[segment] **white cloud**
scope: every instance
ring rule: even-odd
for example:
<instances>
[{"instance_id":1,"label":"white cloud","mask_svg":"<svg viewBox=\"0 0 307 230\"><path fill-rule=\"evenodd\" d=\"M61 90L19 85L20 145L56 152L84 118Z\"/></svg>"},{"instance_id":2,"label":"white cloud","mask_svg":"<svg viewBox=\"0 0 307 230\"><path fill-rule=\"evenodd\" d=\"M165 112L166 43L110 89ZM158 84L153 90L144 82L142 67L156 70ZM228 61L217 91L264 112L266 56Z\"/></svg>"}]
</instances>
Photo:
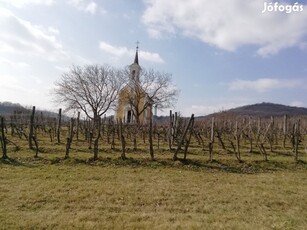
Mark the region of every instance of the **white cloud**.
<instances>
[{"instance_id":1,"label":"white cloud","mask_svg":"<svg viewBox=\"0 0 307 230\"><path fill-rule=\"evenodd\" d=\"M25 75L22 77L17 77L14 75L0 75L0 98L5 101L17 102L19 103L31 105L37 105L46 107L50 104L47 99L44 95L46 91L46 85L40 78L30 75Z\"/></svg>"},{"instance_id":2,"label":"white cloud","mask_svg":"<svg viewBox=\"0 0 307 230\"><path fill-rule=\"evenodd\" d=\"M160 56L158 53L153 53L145 51L139 51L139 55L140 59L147 61L160 63L164 63L164 61ZM131 55L131 50L130 52L130 57ZM134 51L133 54L134 56Z\"/></svg>"},{"instance_id":3,"label":"white cloud","mask_svg":"<svg viewBox=\"0 0 307 230\"><path fill-rule=\"evenodd\" d=\"M54 0L1 0L2 3L8 4L13 6L17 8L21 8L30 5L44 5L49 6L53 4L54 2Z\"/></svg>"},{"instance_id":4,"label":"white cloud","mask_svg":"<svg viewBox=\"0 0 307 230\"><path fill-rule=\"evenodd\" d=\"M192 112L195 116L202 116L210 114L227 110L241 106L246 105L246 103L238 102L227 102L223 103L219 103L203 105L192 105L183 109L182 111L182 115L185 116L191 116Z\"/></svg>"},{"instance_id":5,"label":"white cloud","mask_svg":"<svg viewBox=\"0 0 307 230\"><path fill-rule=\"evenodd\" d=\"M42 26L33 24L15 15L10 11L6 9L2 8L0 12L0 26L1 30L0 37L0 51L3 52L16 54L30 56L36 56L53 61L67 58L67 55L63 48L61 43L56 36L60 33L58 30L52 27L46 28Z\"/></svg>"},{"instance_id":6,"label":"white cloud","mask_svg":"<svg viewBox=\"0 0 307 230\"><path fill-rule=\"evenodd\" d=\"M259 78L261 79L251 80L243 80L237 79L230 83L229 85L229 89L232 90L254 90L258 92L263 92L272 90L277 89L289 89L299 87L303 84L300 80L284 80L269 78Z\"/></svg>"},{"instance_id":7,"label":"white cloud","mask_svg":"<svg viewBox=\"0 0 307 230\"><path fill-rule=\"evenodd\" d=\"M98 6L94 1L82 0L69 0L68 3L73 6L80 11L82 11L88 13L95 14L97 12ZM106 12L105 10L101 10L101 12L105 13Z\"/></svg>"},{"instance_id":8,"label":"white cloud","mask_svg":"<svg viewBox=\"0 0 307 230\"><path fill-rule=\"evenodd\" d=\"M12 67L18 67L25 68L31 66L28 63L24 62L14 61L0 57L0 64L1 64Z\"/></svg>"},{"instance_id":9,"label":"white cloud","mask_svg":"<svg viewBox=\"0 0 307 230\"><path fill-rule=\"evenodd\" d=\"M106 52L115 56L123 56L128 54L129 52L129 50L125 47L119 47L113 46L105 42L100 42L99 47L102 50Z\"/></svg>"},{"instance_id":10,"label":"white cloud","mask_svg":"<svg viewBox=\"0 0 307 230\"><path fill-rule=\"evenodd\" d=\"M49 28L48 26L48 31L53 34L57 35L61 33L60 32L58 29L51 26Z\"/></svg>"},{"instance_id":11,"label":"white cloud","mask_svg":"<svg viewBox=\"0 0 307 230\"><path fill-rule=\"evenodd\" d=\"M135 55L135 50L129 49L126 47L120 47L114 46L108 43L102 41L102 42L99 43L99 48L103 51L117 57L122 57L127 56L131 58L132 57ZM139 51L139 58L142 60L152 62L160 63L164 63L164 61L158 53L154 53L146 51Z\"/></svg>"},{"instance_id":12,"label":"white cloud","mask_svg":"<svg viewBox=\"0 0 307 230\"><path fill-rule=\"evenodd\" d=\"M142 18L144 23L148 28L149 35L155 38L159 38L167 34L182 34L189 37L195 38L224 50L233 51L244 45L256 45L258 48L257 53L262 56L274 55L283 49L296 46L300 47L307 33L307 5L304 6L305 10L301 12L295 12L288 14L281 12L274 12L262 13L264 0L255 1L237 0L218 0L214 1L208 0L195 0L191 1L181 0L145 0L146 8Z\"/></svg>"},{"instance_id":13,"label":"white cloud","mask_svg":"<svg viewBox=\"0 0 307 230\"><path fill-rule=\"evenodd\" d=\"M19 79L13 76L1 75L0 76L0 85L1 89L7 89L20 90L22 89L22 85L19 80Z\"/></svg>"}]
</instances>

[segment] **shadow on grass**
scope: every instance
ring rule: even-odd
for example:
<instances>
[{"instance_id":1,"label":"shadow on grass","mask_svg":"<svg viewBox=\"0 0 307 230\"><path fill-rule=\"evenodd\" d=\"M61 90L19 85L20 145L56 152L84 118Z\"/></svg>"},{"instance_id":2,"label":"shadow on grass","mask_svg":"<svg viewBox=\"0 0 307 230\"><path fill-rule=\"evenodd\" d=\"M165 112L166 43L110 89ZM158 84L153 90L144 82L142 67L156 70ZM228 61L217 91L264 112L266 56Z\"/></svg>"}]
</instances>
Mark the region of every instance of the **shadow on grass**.
<instances>
[{"instance_id":1,"label":"shadow on grass","mask_svg":"<svg viewBox=\"0 0 307 230\"><path fill-rule=\"evenodd\" d=\"M15 166L19 166L34 167L42 165L63 165L72 166L83 165L103 167L117 167L140 168L150 168L155 169L168 168L184 170L208 172L213 172L217 171L230 173L243 174L255 174L268 172L272 172L280 170L286 170L307 169L307 163L301 160L296 162L288 162L270 160L266 161L256 160L239 162L231 159L216 160L210 161L202 159L178 159L176 162L171 159L160 159L152 160L148 158L143 158L141 159L129 157L123 160L119 157L99 157L96 161L93 158L81 159L71 157L66 159L58 157L52 158L45 158L38 156L40 157L31 157L20 159L15 159L9 158L0 160L0 165L3 164Z\"/></svg>"},{"instance_id":2,"label":"shadow on grass","mask_svg":"<svg viewBox=\"0 0 307 230\"><path fill-rule=\"evenodd\" d=\"M248 164L242 161L240 162L222 162L217 160L209 161L192 160L188 159L187 160L181 159L177 160L182 163L184 167L191 169L197 169L201 170L229 172L230 173L250 174L263 172L263 170L259 170Z\"/></svg>"},{"instance_id":3,"label":"shadow on grass","mask_svg":"<svg viewBox=\"0 0 307 230\"><path fill-rule=\"evenodd\" d=\"M25 164L17 159L9 158L1 158L0 160L0 164L10 165L15 166L25 166Z\"/></svg>"},{"instance_id":4,"label":"shadow on grass","mask_svg":"<svg viewBox=\"0 0 307 230\"><path fill-rule=\"evenodd\" d=\"M306 162L302 160L298 160L297 163L298 164L307 165L307 162Z\"/></svg>"}]
</instances>

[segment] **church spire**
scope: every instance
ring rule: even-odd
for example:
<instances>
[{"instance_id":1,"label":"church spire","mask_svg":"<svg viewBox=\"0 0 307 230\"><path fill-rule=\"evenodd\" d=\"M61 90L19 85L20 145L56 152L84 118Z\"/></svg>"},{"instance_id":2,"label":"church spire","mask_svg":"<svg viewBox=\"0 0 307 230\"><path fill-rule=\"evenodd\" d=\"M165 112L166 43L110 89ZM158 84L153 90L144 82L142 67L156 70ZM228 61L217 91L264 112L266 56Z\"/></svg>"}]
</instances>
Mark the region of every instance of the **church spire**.
<instances>
[{"instance_id":1,"label":"church spire","mask_svg":"<svg viewBox=\"0 0 307 230\"><path fill-rule=\"evenodd\" d=\"M138 51L139 47L138 44L139 46L139 41L137 41L136 44L137 44L135 57L134 62L134 64L138 64L139 66L138 55Z\"/></svg>"}]
</instances>

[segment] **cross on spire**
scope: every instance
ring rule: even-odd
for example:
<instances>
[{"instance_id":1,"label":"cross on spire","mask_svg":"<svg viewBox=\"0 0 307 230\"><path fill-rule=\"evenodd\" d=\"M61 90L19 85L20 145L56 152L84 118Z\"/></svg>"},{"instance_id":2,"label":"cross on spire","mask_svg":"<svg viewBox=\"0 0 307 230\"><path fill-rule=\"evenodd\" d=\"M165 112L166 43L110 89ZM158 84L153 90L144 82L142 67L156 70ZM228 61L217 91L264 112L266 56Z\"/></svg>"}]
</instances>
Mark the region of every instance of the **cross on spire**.
<instances>
[{"instance_id":1,"label":"cross on spire","mask_svg":"<svg viewBox=\"0 0 307 230\"><path fill-rule=\"evenodd\" d=\"M136 43L137 44L136 49L138 50L140 42L137 40Z\"/></svg>"}]
</instances>

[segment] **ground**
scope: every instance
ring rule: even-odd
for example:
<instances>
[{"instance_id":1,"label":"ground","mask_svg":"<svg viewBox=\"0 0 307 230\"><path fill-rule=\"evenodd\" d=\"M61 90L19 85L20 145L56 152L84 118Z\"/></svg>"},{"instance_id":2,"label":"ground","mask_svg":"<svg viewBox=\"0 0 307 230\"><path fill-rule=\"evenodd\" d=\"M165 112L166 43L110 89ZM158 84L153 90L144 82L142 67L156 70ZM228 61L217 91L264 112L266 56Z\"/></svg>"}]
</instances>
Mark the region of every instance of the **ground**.
<instances>
[{"instance_id":1,"label":"ground","mask_svg":"<svg viewBox=\"0 0 307 230\"><path fill-rule=\"evenodd\" d=\"M269 162L264 162L258 154L242 154L243 163L237 162L234 156L227 154L215 155L215 162L207 162L208 156L201 154L189 154L187 162L179 161L175 162L171 161L172 155L167 151L161 151L156 154L157 161L149 161L149 155L145 151L138 153L128 152L126 162L119 159L120 153L110 151L100 152L100 159L95 162L90 160L91 153L72 151L69 159L64 160L64 154L40 153L38 158L34 158L34 153L30 151L10 153L10 159L0 161L0 223L1 229L135 229L306 229L307 223L307 176L306 153L297 164L291 156L279 154L269 156Z\"/></svg>"}]
</instances>

